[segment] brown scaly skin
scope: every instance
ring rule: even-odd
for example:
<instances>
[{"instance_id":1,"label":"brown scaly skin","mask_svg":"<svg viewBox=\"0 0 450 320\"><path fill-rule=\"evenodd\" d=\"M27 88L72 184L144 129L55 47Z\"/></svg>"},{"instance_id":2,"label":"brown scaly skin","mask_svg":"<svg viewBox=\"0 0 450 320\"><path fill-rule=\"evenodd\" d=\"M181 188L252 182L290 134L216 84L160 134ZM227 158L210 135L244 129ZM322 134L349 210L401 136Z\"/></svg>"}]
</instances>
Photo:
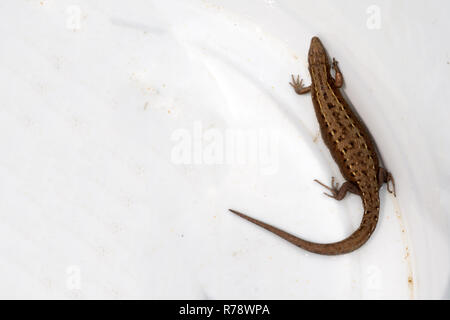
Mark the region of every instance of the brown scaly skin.
<instances>
[{"instance_id":1,"label":"brown scaly skin","mask_svg":"<svg viewBox=\"0 0 450 320\"><path fill-rule=\"evenodd\" d=\"M364 211L363 219L358 229L342 241L331 243L316 243L301 239L293 235L234 210L229 210L237 215L270 231L293 244L310 252L326 255L337 255L351 252L359 248L369 239L377 224L380 206L379 189L383 183L388 183L388 191L395 194L395 185L392 175L380 166L377 153L370 135L350 108L340 93L339 89L343 83L343 78L334 58L331 65L335 72L335 78L331 77L329 58L319 38L312 37L308 58L309 67L312 83L309 87L303 87L301 79L292 77L291 85L297 94L304 94L310 92L323 139L346 181L339 189L332 178L331 188L316 180L314 180L329 190L333 194L329 196L341 201L349 191L360 196L362 200ZM393 189L389 189L389 180L393 185Z\"/></svg>"}]
</instances>

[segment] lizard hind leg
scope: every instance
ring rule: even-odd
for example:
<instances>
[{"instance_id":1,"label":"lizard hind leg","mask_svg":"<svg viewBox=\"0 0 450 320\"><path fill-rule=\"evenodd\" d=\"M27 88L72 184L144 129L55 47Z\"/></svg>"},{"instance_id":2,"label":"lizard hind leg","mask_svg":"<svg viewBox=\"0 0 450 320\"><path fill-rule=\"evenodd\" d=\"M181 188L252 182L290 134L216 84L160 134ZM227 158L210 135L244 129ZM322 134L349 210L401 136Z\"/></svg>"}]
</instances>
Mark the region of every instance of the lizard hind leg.
<instances>
[{"instance_id":1,"label":"lizard hind leg","mask_svg":"<svg viewBox=\"0 0 450 320\"><path fill-rule=\"evenodd\" d=\"M346 181L339 189L339 184L335 182L335 178L333 177L332 176L331 187L328 186L316 179L314 181L318 183L327 189L332 193L331 195L325 192L323 193L326 195L339 201L343 199L346 195L348 191L349 192L359 195L360 194L359 190L355 185L348 181Z\"/></svg>"},{"instance_id":2,"label":"lizard hind leg","mask_svg":"<svg viewBox=\"0 0 450 320\"><path fill-rule=\"evenodd\" d=\"M379 186L380 188L383 183L386 183L388 192L391 193L396 197L395 184L395 182L394 178L390 172L385 169L381 167L380 166L378 173L378 178ZM389 184L390 181L392 185L392 190L390 187L390 182Z\"/></svg>"}]
</instances>

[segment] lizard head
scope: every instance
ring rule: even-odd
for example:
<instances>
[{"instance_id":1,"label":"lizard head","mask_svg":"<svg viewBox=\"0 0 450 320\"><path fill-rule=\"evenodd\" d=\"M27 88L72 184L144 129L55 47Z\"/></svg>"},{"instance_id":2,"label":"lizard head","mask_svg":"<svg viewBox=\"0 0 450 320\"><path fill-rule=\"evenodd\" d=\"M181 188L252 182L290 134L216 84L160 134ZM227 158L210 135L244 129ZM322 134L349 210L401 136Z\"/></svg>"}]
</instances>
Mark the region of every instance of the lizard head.
<instances>
[{"instance_id":1,"label":"lizard head","mask_svg":"<svg viewBox=\"0 0 450 320\"><path fill-rule=\"evenodd\" d=\"M309 65L328 64L328 57L326 51L318 37L313 37L311 41L308 57L308 61Z\"/></svg>"}]
</instances>

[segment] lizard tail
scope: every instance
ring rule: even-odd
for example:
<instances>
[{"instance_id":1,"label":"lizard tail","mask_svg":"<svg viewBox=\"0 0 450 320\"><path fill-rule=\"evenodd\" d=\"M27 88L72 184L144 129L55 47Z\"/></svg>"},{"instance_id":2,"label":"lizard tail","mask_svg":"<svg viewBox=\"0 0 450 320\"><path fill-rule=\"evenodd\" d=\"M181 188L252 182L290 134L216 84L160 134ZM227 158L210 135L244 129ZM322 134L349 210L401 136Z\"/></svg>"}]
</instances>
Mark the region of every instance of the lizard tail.
<instances>
[{"instance_id":1,"label":"lizard tail","mask_svg":"<svg viewBox=\"0 0 450 320\"><path fill-rule=\"evenodd\" d=\"M273 226L256 219L250 217L240 212L230 209L229 211L263 228L273 233L291 243L303 249L313 253L325 255L337 255L349 253L361 247L370 237L377 223L378 219L379 207L373 210L365 209L365 213L359 228L348 237L340 241L332 243L317 243L304 240Z\"/></svg>"}]
</instances>

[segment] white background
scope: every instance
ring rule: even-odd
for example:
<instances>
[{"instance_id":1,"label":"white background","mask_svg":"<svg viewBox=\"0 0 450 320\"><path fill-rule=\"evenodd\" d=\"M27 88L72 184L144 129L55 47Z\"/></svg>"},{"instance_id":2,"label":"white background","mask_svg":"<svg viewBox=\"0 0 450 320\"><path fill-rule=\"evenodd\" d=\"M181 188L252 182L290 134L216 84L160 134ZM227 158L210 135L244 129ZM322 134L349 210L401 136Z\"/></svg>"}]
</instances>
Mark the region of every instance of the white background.
<instances>
[{"instance_id":1,"label":"white background","mask_svg":"<svg viewBox=\"0 0 450 320\"><path fill-rule=\"evenodd\" d=\"M449 110L450 60L448 36L448 1L234 1L87 1L0 1L0 298L177 298L210 299L393 298L441 298L450 296L449 281ZM376 139L386 167L394 174L397 186L397 199L382 188L380 221L373 236L359 251L343 256L327 257L310 254L227 212L232 207L310 240L328 242L340 240L357 228L363 214L360 199L352 195L339 203L324 196L315 178L327 183L333 175L344 182L320 137L310 97L296 95L288 84L291 73L299 74L309 83L306 56L313 35L319 36L332 57L338 60L345 79L344 91ZM277 137L268 157L257 161L209 163L205 155L211 147L211 136L217 140L240 130L247 134L262 132ZM189 163L179 164L173 152L180 148L180 133L191 138L192 145ZM223 146L225 157L237 149Z\"/></svg>"}]
</instances>

